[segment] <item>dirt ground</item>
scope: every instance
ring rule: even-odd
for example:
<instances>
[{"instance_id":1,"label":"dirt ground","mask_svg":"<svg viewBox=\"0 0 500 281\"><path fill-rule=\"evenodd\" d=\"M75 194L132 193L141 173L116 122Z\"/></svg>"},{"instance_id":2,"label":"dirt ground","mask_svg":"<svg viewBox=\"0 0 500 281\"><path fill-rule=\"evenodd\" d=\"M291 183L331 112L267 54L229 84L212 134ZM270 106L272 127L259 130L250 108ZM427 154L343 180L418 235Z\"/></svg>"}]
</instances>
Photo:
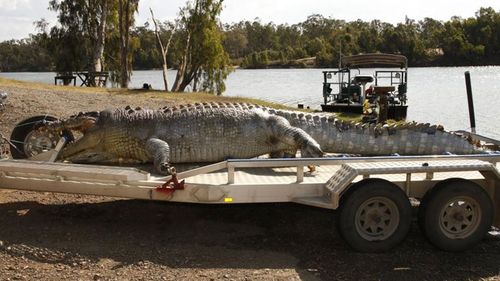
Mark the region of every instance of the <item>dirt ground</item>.
<instances>
[{"instance_id":1,"label":"dirt ground","mask_svg":"<svg viewBox=\"0 0 500 281\"><path fill-rule=\"evenodd\" d=\"M448 253L437 250L424 239L415 222L404 244L389 252L380 254L366 254L353 252L340 238L335 225L335 212L292 204L206 205L179 204L87 196L0 190L0 280L401 280L500 280L500 235L489 234L479 245L464 253ZM0 117L0 132L8 136L16 123L28 117L39 114L66 116L82 111L129 105L155 108L178 102L150 95L80 92L76 93L65 87L32 87L28 85L8 83L0 79L0 90L9 93L9 102Z\"/></svg>"}]
</instances>

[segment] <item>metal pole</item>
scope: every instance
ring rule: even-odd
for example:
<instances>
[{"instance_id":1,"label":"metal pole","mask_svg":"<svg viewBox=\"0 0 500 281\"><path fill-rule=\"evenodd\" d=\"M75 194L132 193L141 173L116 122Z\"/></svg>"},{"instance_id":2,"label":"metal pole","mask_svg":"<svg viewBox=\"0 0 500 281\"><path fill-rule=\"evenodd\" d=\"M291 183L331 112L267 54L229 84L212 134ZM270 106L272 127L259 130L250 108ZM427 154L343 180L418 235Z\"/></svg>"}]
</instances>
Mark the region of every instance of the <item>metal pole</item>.
<instances>
[{"instance_id":1,"label":"metal pole","mask_svg":"<svg viewBox=\"0 0 500 281\"><path fill-rule=\"evenodd\" d=\"M469 116L471 128L471 133L476 133L476 128L475 117L473 101L472 89L471 85L470 72L466 70L465 75L465 79L466 87L468 102Z\"/></svg>"}]
</instances>

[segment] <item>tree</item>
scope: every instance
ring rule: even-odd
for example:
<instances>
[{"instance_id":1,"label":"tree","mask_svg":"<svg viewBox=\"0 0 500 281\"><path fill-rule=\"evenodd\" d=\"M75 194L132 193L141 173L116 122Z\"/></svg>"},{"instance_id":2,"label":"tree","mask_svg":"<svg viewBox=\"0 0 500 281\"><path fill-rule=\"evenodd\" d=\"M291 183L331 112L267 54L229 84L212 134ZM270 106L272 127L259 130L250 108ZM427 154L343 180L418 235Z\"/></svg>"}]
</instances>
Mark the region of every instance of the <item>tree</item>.
<instances>
[{"instance_id":1,"label":"tree","mask_svg":"<svg viewBox=\"0 0 500 281\"><path fill-rule=\"evenodd\" d=\"M420 30L420 36L423 43L426 48L440 48L440 36L439 36L443 29L443 25L442 22L427 17L423 19L425 20L419 22Z\"/></svg>"},{"instance_id":2,"label":"tree","mask_svg":"<svg viewBox=\"0 0 500 281\"><path fill-rule=\"evenodd\" d=\"M58 19L61 27L53 27L51 31L52 38L57 40L55 48L60 52L57 56L62 61L57 65L61 66L65 66L58 70L66 71L77 70L77 68L71 69L65 69L69 66L66 61L72 56L84 61L77 63L70 67L81 67L82 64L87 66L88 70L95 71L103 71L103 62L104 46L106 38L106 32L109 10L113 0L51 0L49 3L49 9L58 12ZM90 62L87 58L91 58ZM71 50L66 49L71 48Z\"/></svg>"},{"instance_id":3,"label":"tree","mask_svg":"<svg viewBox=\"0 0 500 281\"><path fill-rule=\"evenodd\" d=\"M195 0L194 2L188 1L186 7L181 10L179 24L181 30L178 45L179 49L183 50L178 65L178 69L175 81L171 90L177 92L184 91L187 86L192 82L194 92L201 84L201 89L210 92L220 95L225 89L224 81L229 73L228 65L229 63L229 57L222 45L223 38L222 33L219 27L219 16L222 9L222 0Z\"/></svg>"},{"instance_id":4,"label":"tree","mask_svg":"<svg viewBox=\"0 0 500 281\"><path fill-rule=\"evenodd\" d=\"M103 57L105 45L106 35L106 31L108 12L108 0L104 0L102 1L98 1L96 13L99 19L98 21L97 28L93 37L96 39L94 50L92 55L93 69L95 72L103 71L103 63L104 57Z\"/></svg>"},{"instance_id":5,"label":"tree","mask_svg":"<svg viewBox=\"0 0 500 281\"><path fill-rule=\"evenodd\" d=\"M53 66L52 63L51 58L45 47L45 39L42 33L35 35L30 35L30 38L26 39L5 41L0 43L0 71L10 72L13 71L28 71L32 72L43 71L51 71Z\"/></svg>"},{"instance_id":6,"label":"tree","mask_svg":"<svg viewBox=\"0 0 500 281\"><path fill-rule=\"evenodd\" d=\"M149 29L149 24L147 21L143 26L139 26L133 29L132 34L133 34L132 38L137 38L138 48L133 50L133 69L158 69L162 67L161 58L161 54L157 45L157 39L154 30ZM167 58L169 66L172 60L170 54ZM160 35L163 40L165 38L165 34L162 31Z\"/></svg>"},{"instance_id":7,"label":"tree","mask_svg":"<svg viewBox=\"0 0 500 281\"><path fill-rule=\"evenodd\" d=\"M228 53L232 59L235 59L243 57L249 53L247 53L248 41L246 31L241 23L236 25L226 27L224 33L224 38L223 42L224 48Z\"/></svg>"},{"instance_id":8,"label":"tree","mask_svg":"<svg viewBox=\"0 0 500 281\"><path fill-rule=\"evenodd\" d=\"M166 24L170 30L170 34L166 43L167 44L163 44L163 41L162 41L160 32L162 27L157 21L154 16L153 10L150 8L153 24L154 22L155 29L155 33L157 40L157 45L160 52L162 56L162 65L164 85L165 87L165 91L168 91L168 79L167 74L168 70L167 57L171 42L175 29L176 28L171 25L173 24ZM165 25L163 25L163 29L165 29Z\"/></svg>"},{"instance_id":9,"label":"tree","mask_svg":"<svg viewBox=\"0 0 500 281\"><path fill-rule=\"evenodd\" d=\"M258 52L263 51L269 49L275 49L279 47L278 35L276 31L276 27L274 24L270 23L263 25L258 20L253 22L245 22L246 31L248 40L248 44L249 52Z\"/></svg>"},{"instance_id":10,"label":"tree","mask_svg":"<svg viewBox=\"0 0 500 281\"><path fill-rule=\"evenodd\" d=\"M134 13L137 12L139 0L118 0L118 23L119 27L120 49L120 65L119 80L121 88L127 88L130 79L131 69L130 48L130 30L134 23Z\"/></svg>"}]
</instances>

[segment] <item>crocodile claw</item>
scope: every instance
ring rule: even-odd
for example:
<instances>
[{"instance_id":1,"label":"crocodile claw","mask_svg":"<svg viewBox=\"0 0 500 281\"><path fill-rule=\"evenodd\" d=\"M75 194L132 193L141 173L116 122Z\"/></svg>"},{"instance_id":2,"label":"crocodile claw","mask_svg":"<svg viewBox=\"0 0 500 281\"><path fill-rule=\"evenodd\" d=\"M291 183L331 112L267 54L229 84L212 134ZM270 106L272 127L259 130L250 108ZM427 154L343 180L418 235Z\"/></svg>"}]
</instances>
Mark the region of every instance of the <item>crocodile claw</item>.
<instances>
[{"instance_id":1,"label":"crocodile claw","mask_svg":"<svg viewBox=\"0 0 500 281\"><path fill-rule=\"evenodd\" d=\"M172 175L176 173L176 171L175 167L171 166L167 163L161 163L157 168L157 170L160 174L168 176L168 175Z\"/></svg>"}]
</instances>

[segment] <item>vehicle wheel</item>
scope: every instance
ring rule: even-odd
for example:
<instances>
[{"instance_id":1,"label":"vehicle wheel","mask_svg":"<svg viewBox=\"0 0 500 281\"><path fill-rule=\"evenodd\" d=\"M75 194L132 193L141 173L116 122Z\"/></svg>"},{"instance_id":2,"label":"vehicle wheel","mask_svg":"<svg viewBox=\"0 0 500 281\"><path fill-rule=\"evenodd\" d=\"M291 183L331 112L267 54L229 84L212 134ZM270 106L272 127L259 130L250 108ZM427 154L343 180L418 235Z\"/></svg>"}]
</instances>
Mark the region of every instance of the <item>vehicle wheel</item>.
<instances>
[{"instance_id":1,"label":"vehicle wheel","mask_svg":"<svg viewBox=\"0 0 500 281\"><path fill-rule=\"evenodd\" d=\"M339 230L342 236L352 248L358 251L365 252L380 252L389 250L401 242L406 236L410 228L411 222L411 206L409 200L406 195L399 187L394 184L384 180L369 180L357 184L351 187L347 194L344 195L340 206L338 222Z\"/></svg>"},{"instance_id":2,"label":"vehicle wheel","mask_svg":"<svg viewBox=\"0 0 500 281\"><path fill-rule=\"evenodd\" d=\"M419 225L422 231L430 242L437 247L443 250L450 251L462 251L467 249L478 243L483 238L490 228L492 224L494 214L492 201L486 191L480 186L473 182L461 179L453 179L438 184L423 197L419 209Z\"/></svg>"},{"instance_id":3,"label":"vehicle wheel","mask_svg":"<svg viewBox=\"0 0 500 281\"><path fill-rule=\"evenodd\" d=\"M13 159L25 159L51 149L55 147L61 136L52 132L43 132L35 129L44 121L54 121L58 119L51 116L34 116L19 123L12 132L10 139L11 143L15 146L10 148ZM62 134L72 137L71 132L65 130Z\"/></svg>"}]
</instances>

